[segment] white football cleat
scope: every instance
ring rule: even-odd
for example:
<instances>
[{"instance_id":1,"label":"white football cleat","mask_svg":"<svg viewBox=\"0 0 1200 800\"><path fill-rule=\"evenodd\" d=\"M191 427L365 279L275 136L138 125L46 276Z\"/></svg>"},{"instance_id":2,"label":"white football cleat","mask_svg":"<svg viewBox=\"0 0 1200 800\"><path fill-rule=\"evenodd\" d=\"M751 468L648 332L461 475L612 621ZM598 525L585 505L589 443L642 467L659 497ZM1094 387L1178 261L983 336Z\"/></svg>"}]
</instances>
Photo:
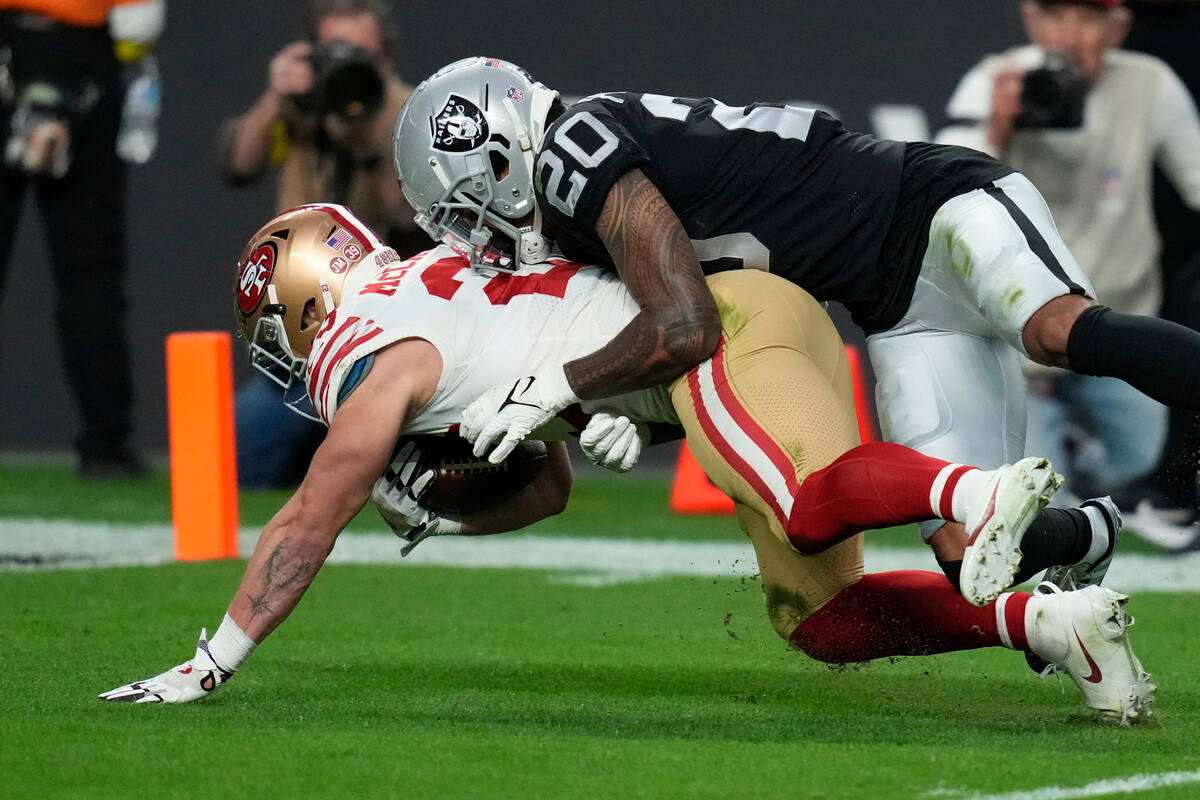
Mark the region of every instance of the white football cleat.
<instances>
[{"instance_id":1,"label":"white football cleat","mask_svg":"<svg viewBox=\"0 0 1200 800\"><path fill-rule=\"evenodd\" d=\"M1030 457L997 469L986 490L986 496L970 504L965 524L968 536L960 577L960 592L972 605L981 606L994 602L999 595L1010 586L1019 567L1022 555L1020 546L1023 535L1038 513L1044 508L1063 481L1044 458Z\"/></svg>"},{"instance_id":2,"label":"white football cleat","mask_svg":"<svg viewBox=\"0 0 1200 800\"><path fill-rule=\"evenodd\" d=\"M1058 671L1066 672L1078 686L1088 707L1099 711L1104 721L1125 726L1146 723L1152 719L1155 686L1132 650L1127 631L1134 619L1124 611L1127 596L1098 585L1092 585L1076 591L1064 592L1054 584L1043 582L1037 586L1025 610L1026 636L1030 649Z\"/></svg>"}]
</instances>

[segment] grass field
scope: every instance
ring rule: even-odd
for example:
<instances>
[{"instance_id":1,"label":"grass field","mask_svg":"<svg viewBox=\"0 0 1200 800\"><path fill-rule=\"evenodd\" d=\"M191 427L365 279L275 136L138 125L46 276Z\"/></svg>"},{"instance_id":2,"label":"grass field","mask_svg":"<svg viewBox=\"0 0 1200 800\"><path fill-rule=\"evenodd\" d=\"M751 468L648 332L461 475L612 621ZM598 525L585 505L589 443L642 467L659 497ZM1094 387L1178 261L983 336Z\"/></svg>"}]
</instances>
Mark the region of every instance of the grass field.
<instances>
[{"instance_id":1,"label":"grass field","mask_svg":"<svg viewBox=\"0 0 1200 800\"><path fill-rule=\"evenodd\" d=\"M6 797L506 797L1003 798L1026 800L1108 796L1107 788L1138 789L1137 798L1191 798L1200 795L1200 682L1194 665L1196 593L1139 592L1131 602L1137 651L1160 685L1157 725L1127 731L1099 726L1085 713L1074 684L1036 680L1017 653L996 649L832 669L786 649L767 624L757 583L742 576L683 576L586 584L567 571L521 569L458 569L439 566L329 564L298 609L226 688L201 703L164 708L101 703L95 693L150 675L189 657L200 626L215 627L241 575L241 562L127 568L0 571L0 766ZM617 482L581 477L570 511L535 528L537 535L741 543L732 519L683 519L665 514L666 480ZM105 487L76 483L66 469L0 467L0 517L162 525L169 520L166 477ZM283 499L280 493L243 494L243 523L260 525ZM344 537L367 536L381 525L364 515ZM915 537L903 529L875 535L892 547Z\"/></svg>"}]
</instances>

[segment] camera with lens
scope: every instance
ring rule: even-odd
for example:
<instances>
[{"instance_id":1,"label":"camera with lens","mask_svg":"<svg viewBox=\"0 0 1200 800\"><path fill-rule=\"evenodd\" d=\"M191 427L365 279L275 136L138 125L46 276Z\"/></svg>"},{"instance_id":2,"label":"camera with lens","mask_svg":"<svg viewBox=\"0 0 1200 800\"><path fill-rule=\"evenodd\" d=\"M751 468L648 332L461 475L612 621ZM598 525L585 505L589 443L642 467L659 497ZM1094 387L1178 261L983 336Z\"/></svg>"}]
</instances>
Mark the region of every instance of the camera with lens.
<instances>
[{"instance_id":1,"label":"camera with lens","mask_svg":"<svg viewBox=\"0 0 1200 800\"><path fill-rule=\"evenodd\" d=\"M1045 64L1040 68L1027 72L1023 79L1020 98L1022 110L1013 122L1016 128L1078 128L1082 126L1084 105L1089 86L1087 79L1080 66L1065 53L1051 52L1046 55Z\"/></svg>"},{"instance_id":2,"label":"camera with lens","mask_svg":"<svg viewBox=\"0 0 1200 800\"><path fill-rule=\"evenodd\" d=\"M312 57L314 79L312 88L308 93L293 98L300 110L306 113L334 114L348 121L356 121L373 117L382 106L385 89L384 80L369 52L344 40L335 39L318 46Z\"/></svg>"}]
</instances>

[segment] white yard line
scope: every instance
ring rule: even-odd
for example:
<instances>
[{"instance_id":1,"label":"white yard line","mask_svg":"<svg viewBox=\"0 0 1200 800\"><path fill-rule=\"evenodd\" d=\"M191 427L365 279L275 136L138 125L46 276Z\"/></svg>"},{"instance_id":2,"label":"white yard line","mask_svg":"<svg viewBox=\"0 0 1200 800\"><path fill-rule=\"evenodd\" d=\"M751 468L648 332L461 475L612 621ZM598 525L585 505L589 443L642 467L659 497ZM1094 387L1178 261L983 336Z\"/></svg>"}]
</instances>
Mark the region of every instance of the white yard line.
<instances>
[{"instance_id":1,"label":"white yard line","mask_svg":"<svg viewBox=\"0 0 1200 800\"><path fill-rule=\"evenodd\" d=\"M996 794L979 794L953 790L939 789L929 792L927 796L959 800L1072 800L1078 798L1089 798L1138 793L1159 788L1200 783L1200 770L1188 772L1172 772L1153 774L1140 774L1119 778L1106 779L1076 787L1064 787L1054 786Z\"/></svg>"},{"instance_id":2,"label":"white yard line","mask_svg":"<svg viewBox=\"0 0 1200 800\"><path fill-rule=\"evenodd\" d=\"M737 542L701 542L552 537L512 534L490 537L441 537L426 541L407 558L400 560L398 540L389 533L348 533L341 536L330 558L330 563L391 564L469 568L514 568L558 571L572 583L596 586L673 575L744 577L758 572L750 545ZM56 520L0 519L0 569L56 569L154 565L173 562L173 533L169 525L114 525ZM1124 591L1200 592L1200 552L1177 556L1124 555L1116 558L1105 583ZM867 548L866 567L872 572L906 569L936 569L932 557L921 549ZM259 529L243 528L240 533L240 550L245 555L252 551Z\"/></svg>"}]
</instances>

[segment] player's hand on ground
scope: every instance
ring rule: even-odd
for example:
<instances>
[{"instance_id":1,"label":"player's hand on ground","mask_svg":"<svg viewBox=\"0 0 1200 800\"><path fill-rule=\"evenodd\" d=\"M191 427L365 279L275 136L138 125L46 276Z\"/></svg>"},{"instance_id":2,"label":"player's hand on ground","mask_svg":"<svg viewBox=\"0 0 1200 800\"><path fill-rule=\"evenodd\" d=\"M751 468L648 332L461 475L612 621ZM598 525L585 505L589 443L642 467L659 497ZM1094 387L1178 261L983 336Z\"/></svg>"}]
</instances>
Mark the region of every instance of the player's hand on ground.
<instances>
[{"instance_id":1,"label":"player's hand on ground","mask_svg":"<svg viewBox=\"0 0 1200 800\"><path fill-rule=\"evenodd\" d=\"M234 672L224 669L216 664L209 651L206 630L202 630L195 654L192 659L156 676L124 685L98 695L99 699L116 702L159 703L180 703L189 702L207 696L231 677Z\"/></svg>"},{"instance_id":2,"label":"player's hand on ground","mask_svg":"<svg viewBox=\"0 0 1200 800\"><path fill-rule=\"evenodd\" d=\"M425 468L420 450L410 440L399 450L382 477L377 480L372 491L372 499L380 514L396 535L408 543L400 551L405 556L420 542L431 536L457 533L460 526L421 505L421 496L436 474L434 470Z\"/></svg>"},{"instance_id":3,"label":"player's hand on ground","mask_svg":"<svg viewBox=\"0 0 1200 800\"><path fill-rule=\"evenodd\" d=\"M630 471L638 462L642 450L648 440L648 434L635 423L624 416L601 411L592 415L585 429L581 432L579 442L582 450L592 463L607 469L621 473Z\"/></svg>"},{"instance_id":4,"label":"player's hand on ground","mask_svg":"<svg viewBox=\"0 0 1200 800\"><path fill-rule=\"evenodd\" d=\"M485 392L464 410L459 434L474 444L473 453L477 458L489 453L488 460L495 464L502 462L522 440L534 430L549 422L560 411L578 400L572 391L562 370L558 369L541 374L522 378L513 383L498 384Z\"/></svg>"}]
</instances>

